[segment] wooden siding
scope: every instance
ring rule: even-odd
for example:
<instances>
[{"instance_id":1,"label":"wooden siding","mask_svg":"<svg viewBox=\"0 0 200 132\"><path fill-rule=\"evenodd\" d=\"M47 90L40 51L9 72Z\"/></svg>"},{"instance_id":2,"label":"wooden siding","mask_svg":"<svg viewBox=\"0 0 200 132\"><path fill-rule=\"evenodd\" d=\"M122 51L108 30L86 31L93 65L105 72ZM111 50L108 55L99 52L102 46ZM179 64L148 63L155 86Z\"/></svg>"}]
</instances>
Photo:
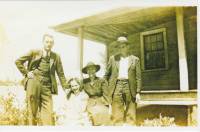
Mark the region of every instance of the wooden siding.
<instances>
[{"instance_id":1,"label":"wooden siding","mask_svg":"<svg viewBox=\"0 0 200 132\"><path fill-rule=\"evenodd\" d=\"M168 56L169 65L168 70L150 71L146 72L144 71L142 72L143 90L174 90L179 89L179 79L178 60L178 56L176 28L176 24L175 20L165 23L161 24L160 25L149 28L147 28L144 30L142 31L147 31L162 28L166 28L167 36ZM132 54L141 58L141 53L140 32L137 33L133 34L132 34L128 36L128 40L130 41L129 50L129 54ZM115 42L114 42L110 44L109 51L109 55L113 55L117 51L116 47L117 43Z\"/></svg>"}]
</instances>

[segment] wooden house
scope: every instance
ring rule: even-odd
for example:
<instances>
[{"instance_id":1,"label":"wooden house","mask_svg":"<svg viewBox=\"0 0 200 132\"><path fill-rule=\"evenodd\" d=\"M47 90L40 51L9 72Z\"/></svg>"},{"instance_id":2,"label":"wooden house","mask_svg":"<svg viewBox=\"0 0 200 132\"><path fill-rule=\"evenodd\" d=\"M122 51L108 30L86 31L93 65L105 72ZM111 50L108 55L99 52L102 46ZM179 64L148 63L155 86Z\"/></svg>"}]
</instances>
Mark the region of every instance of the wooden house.
<instances>
[{"instance_id":1,"label":"wooden house","mask_svg":"<svg viewBox=\"0 0 200 132\"><path fill-rule=\"evenodd\" d=\"M53 27L55 31L78 37L80 46L80 68L82 68L83 62L83 39L87 39L105 44L107 49L107 57L114 55L117 51L117 45L116 41L119 36L125 35L130 43L129 45L129 53L139 57L141 61L142 75L142 84L141 100L138 106L137 115L138 123L147 118L151 119L157 117L161 113L165 116L170 116L175 117L175 121L177 125L185 126L188 125L197 125L197 7L146 7L142 8L130 7L124 7L99 14L64 23Z\"/></svg>"}]
</instances>

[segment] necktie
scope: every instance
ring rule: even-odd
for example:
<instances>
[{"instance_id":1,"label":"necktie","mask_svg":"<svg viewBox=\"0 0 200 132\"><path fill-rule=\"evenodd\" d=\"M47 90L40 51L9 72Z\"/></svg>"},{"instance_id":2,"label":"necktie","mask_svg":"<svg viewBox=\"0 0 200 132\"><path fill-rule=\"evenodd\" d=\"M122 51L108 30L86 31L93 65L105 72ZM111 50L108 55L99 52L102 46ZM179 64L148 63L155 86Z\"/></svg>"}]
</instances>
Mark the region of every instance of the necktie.
<instances>
[{"instance_id":1,"label":"necktie","mask_svg":"<svg viewBox=\"0 0 200 132\"><path fill-rule=\"evenodd\" d=\"M50 55L49 52L44 52L46 53L44 57L47 61L48 60L50 59Z\"/></svg>"}]
</instances>

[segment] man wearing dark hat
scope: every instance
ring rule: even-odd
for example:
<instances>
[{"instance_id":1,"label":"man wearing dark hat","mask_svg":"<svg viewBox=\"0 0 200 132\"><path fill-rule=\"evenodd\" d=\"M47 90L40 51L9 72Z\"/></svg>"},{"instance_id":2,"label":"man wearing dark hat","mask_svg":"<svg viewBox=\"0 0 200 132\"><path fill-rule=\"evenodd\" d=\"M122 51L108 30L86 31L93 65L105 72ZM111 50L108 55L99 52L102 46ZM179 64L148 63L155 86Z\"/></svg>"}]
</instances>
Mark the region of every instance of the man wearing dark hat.
<instances>
[{"instance_id":1,"label":"man wearing dark hat","mask_svg":"<svg viewBox=\"0 0 200 132\"><path fill-rule=\"evenodd\" d=\"M109 103L111 104L112 108L112 114L111 118L113 123L113 125L123 125L123 123L125 123L131 125L135 125L136 123L136 99L139 99L139 94L141 87L141 75L140 62L139 58L133 55L128 55L128 49L127 51L128 43L127 38L125 37L119 37L117 41L119 45L118 50L119 48L119 54L110 57L109 60L106 70L105 77L108 80L109 84L108 93Z\"/></svg>"},{"instance_id":2,"label":"man wearing dark hat","mask_svg":"<svg viewBox=\"0 0 200 132\"><path fill-rule=\"evenodd\" d=\"M109 113L108 112L108 107L105 105L109 105L108 104L105 97L105 90L107 87L108 86L106 81L96 76L96 71L97 73L100 69L100 66L93 63L94 62L89 62L82 70L83 73L88 74L89 77L83 80L83 88L89 97L89 99L87 105L87 109L88 113L93 125L96 126L105 125L109 125L110 121Z\"/></svg>"},{"instance_id":3,"label":"man wearing dark hat","mask_svg":"<svg viewBox=\"0 0 200 132\"><path fill-rule=\"evenodd\" d=\"M61 61L59 55L51 51L52 48L54 44L54 40L52 35L47 34L43 35L43 42L44 46L42 50L33 50L16 60L16 65L20 72L24 75L25 79L24 80L24 84L26 92L26 96L28 109L28 124L31 125L37 125L38 123L37 118L38 112L40 113L41 125L53 125L52 118L53 109L52 94L58 94L58 90L55 75L56 72L58 76L62 86L65 90L68 86L64 73ZM23 64L28 63L27 67Z\"/></svg>"}]
</instances>

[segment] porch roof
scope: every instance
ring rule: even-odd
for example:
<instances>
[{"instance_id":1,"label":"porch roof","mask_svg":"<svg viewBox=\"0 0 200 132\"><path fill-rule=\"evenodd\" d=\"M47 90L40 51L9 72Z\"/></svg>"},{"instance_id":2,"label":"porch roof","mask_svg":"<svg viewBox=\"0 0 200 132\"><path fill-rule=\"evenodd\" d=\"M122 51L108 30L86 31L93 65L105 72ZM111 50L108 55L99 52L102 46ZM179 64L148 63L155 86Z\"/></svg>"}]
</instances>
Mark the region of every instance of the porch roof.
<instances>
[{"instance_id":1,"label":"porch roof","mask_svg":"<svg viewBox=\"0 0 200 132\"><path fill-rule=\"evenodd\" d=\"M140 8L132 7L123 7L106 12L91 16L83 18L57 25L52 27L55 31L74 36L78 36L78 30L80 27L84 27L84 39L86 39L99 42L106 44L115 41L118 36L124 35L133 34L141 31L147 28L175 19L175 7L151 7L147 8L139 7Z\"/></svg>"},{"instance_id":2,"label":"porch roof","mask_svg":"<svg viewBox=\"0 0 200 132\"><path fill-rule=\"evenodd\" d=\"M78 38L78 30L80 27L84 27L84 39L100 42L105 44L109 44L111 42L115 41L118 36L132 34L145 30L147 28L158 25L165 22L172 20L175 20L175 8L177 7L127 7L123 7L98 14L82 18L72 21L57 25L52 27L55 31L63 33L68 35L77 36ZM195 13L196 8L188 7L184 7L184 11L189 9L189 13L187 10L186 15L191 15Z\"/></svg>"}]
</instances>

